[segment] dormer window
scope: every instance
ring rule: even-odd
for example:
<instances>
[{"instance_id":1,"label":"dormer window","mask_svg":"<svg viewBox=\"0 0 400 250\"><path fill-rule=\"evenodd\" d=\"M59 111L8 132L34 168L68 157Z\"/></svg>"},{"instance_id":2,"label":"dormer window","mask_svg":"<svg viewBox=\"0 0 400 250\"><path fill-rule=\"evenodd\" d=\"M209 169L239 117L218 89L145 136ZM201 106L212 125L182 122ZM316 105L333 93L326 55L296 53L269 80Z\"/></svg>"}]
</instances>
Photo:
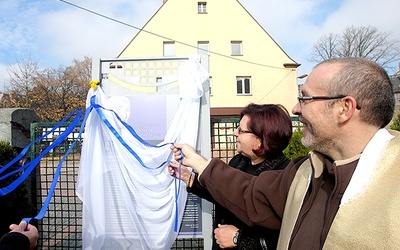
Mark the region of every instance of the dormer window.
<instances>
[{"instance_id":1,"label":"dormer window","mask_svg":"<svg viewBox=\"0 0 400 250\"><path fill-rule=\"evenodd\" d=\"M198 13L201 14L206 14L207 12L206 5L208 4L205 2L198 2Z\"/></svg>"}]
</instances>

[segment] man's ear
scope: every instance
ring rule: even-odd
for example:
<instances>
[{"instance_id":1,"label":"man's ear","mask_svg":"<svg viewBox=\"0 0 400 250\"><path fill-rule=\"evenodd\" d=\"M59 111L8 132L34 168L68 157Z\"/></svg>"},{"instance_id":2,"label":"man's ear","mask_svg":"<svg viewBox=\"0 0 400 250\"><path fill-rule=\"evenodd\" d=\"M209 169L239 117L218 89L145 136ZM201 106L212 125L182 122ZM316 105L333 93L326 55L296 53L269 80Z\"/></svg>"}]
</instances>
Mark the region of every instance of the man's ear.
<instances>
[{"instance_id":1,"label":"man's ear","mask_svg":"<svg viewBox=\"0 0 400 250\"><path fill-rule=\"evenodd\" d=\"M344 123L351 119L355 114L356 113L358 113L357 104L357 103L354 97L350 96L346 96L341 100L341 104L339 112L339 121L340 123Z\"/></svg>"}]
</instances>

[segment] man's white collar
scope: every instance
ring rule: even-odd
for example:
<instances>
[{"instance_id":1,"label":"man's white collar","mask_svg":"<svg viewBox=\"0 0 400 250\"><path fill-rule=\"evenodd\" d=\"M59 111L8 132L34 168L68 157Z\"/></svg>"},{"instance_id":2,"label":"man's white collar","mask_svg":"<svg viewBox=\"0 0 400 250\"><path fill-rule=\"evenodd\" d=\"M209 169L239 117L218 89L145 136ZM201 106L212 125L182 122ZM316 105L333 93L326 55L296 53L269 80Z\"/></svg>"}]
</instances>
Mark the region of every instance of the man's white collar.
<instances>
[{"instance_id":1,"label":"man's white collar","mask_svg":"<svg viewBox=\"0 0 400 250\"><path fill-rule=\"evenodd\" d=\"M357 197L362 193L369 181L377 165L377 163L390 140L394 137L385 129L379 129L369 142L365 148L361 156L354 173L344 194L341 201L341 205Z\"/></svg>"}]
</instances>

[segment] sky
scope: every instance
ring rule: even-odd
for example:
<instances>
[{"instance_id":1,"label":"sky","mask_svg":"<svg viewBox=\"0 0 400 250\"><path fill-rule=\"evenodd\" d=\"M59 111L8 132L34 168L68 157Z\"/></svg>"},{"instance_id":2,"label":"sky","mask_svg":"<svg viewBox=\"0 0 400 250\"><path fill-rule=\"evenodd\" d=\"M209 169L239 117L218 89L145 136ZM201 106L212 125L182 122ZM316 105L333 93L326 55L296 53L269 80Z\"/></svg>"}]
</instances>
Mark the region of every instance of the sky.
<instances>
[{"instance_id":1,"label":"sky","mask_svg":"<svg viewBox=\"0 0 400 250\"><path fill-rule=\"evenodd\" d=\"M16 65L20 61L29 58L38 62L40 68L55 68L72 65L73 58L81 60L86 56L94 58L116 58L139 30L131 27L141 28L162 5L163 0L0 0L0 92L5 90L8 85L8 69ZM398 12L400 8L400 0L256 0L238 0L266 31L292 59L301 64L297 71L298 76L309 73L314 65L309 59L313 46L322 35L331 33L340 34L349 26L374 26L381 32L391 33L390 40L400 40L400 16ZM124 25L96 15L73 6L76 5L89 10L130 25ZM394 63L387 73L394 74L398 69L398 63Z\"/></svg>"}]
</instances>

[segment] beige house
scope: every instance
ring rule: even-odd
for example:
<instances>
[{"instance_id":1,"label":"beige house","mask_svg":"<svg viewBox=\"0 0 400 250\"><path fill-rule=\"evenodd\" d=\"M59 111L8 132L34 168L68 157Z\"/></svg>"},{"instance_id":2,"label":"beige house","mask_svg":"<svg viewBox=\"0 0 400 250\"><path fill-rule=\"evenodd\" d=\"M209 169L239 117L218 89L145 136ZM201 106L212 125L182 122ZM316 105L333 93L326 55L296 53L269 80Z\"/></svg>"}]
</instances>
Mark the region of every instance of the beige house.
<instances>
[{"instance_id":1,"label":"beige house","mask_svg":"<svg viewBox=\"0 0 400 250\"><path fill-rule=\"evenodd\" d=\"M241 109L249 103L281 103L290 111L295 104L297 95L296 68L300 65L288 56L285 52L237 0L210 0L206 1L190 0L160 0L160 7L157 11L118 56L118 58L181 57L191 54L201 54L202 63L210 74L210 96L211 116L237 116Z\"/></svg>"}]
</instances>

